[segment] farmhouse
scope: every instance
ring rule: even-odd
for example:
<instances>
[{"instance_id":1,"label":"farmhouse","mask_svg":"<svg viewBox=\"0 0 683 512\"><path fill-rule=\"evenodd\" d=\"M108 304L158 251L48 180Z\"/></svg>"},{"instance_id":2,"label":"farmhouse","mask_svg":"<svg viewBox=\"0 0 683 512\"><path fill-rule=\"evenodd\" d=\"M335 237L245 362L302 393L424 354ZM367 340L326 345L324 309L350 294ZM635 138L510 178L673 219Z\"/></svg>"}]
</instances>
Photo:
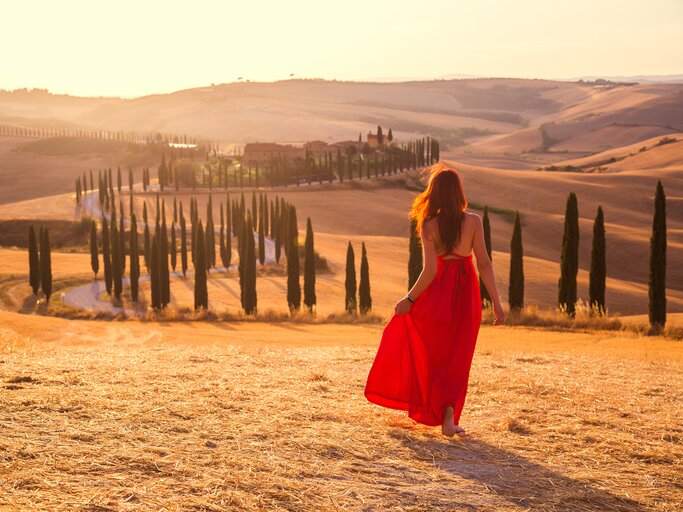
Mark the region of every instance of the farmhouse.
<instances>
[{"instance_id":1,"label":"farmhouse","mask_svg":"<svg viewBox=\"0 0 683 512\"><path fill-rule=\"evenodd\" d=\"M269 167L273 160L279 160L287 162L291 162L298 158L303 158L305 153L304 148L274 143L247 143L243 149L242 165L247 167L252 166Z\"/></svg>"}]
</instances>

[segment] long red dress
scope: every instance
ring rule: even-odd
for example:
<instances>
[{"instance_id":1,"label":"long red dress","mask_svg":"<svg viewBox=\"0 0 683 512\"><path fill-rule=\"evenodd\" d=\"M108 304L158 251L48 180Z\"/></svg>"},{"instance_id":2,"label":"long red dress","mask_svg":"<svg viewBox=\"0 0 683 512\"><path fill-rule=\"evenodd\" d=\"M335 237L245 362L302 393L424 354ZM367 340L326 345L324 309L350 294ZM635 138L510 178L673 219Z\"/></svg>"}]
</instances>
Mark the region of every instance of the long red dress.
<instances>
[{"instance_id":1,"label":"long red dress","mask_svg":"<svg viewBox=\"0 0 683 512\"><path fill-rule=\"evenodd\" d=\"M444 407L451 404L454 408L454 421L458 424L465 400L471 364L481 321L481 301L479 284L471 255L457 259L439 257L436 277L416 300L407 314L395 314L385 327L375 359L369 373L365 389L365 397L371 402L385 407L407 411L410 418L422 424L434 426L442 424Z\"/></svg>"}]
</instances>

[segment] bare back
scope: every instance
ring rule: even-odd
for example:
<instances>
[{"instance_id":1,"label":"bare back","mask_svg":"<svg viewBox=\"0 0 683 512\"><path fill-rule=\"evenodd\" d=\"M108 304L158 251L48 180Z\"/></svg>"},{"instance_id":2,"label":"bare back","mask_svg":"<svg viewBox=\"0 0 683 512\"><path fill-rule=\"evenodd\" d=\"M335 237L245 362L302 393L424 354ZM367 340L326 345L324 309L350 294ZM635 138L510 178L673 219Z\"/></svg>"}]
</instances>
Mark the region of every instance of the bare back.
<instances>
[{"instance_id":1,"label":"bare back","mask_svg":"<svg viewBox=\"0 0 683 512\"><path fill-rule=\"evenodd\" d=\"M481 223L480 219L476 214L465 212L462 222L460 238L458 242L453 248L451 254L462 256L467 256L472 253L474 245L475 237L477 230L477 225ZM434 241L436 246L437 256L442 256L446 257L446 250L440 239L437 222L436 218L426 221L423 225L424 236Z\"/></svg>"}]
</instances>

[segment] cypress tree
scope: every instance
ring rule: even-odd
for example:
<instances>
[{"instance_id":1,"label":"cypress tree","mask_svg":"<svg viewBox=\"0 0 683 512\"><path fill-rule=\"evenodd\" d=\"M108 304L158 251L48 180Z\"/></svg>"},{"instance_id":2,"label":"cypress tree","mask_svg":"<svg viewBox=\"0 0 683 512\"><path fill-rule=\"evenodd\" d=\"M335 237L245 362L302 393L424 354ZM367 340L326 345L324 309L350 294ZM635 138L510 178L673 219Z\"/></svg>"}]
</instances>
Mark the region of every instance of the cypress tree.
<instances>
[{"instance_id":1,"label":"cypress tree","mask_svg":"<svg viewBox=\"0 0 683 512\"><path fill-rule=\"evenodd\" d=\"M176 227L175 222L173 222L171 228L170 254L171 260L171 266L174 273L176 270L177 262L176 231Z\"/></svg>"},{"instance_id":2,"label":"cypress tree","mask_svg":"<svg viewBox=\"0 0 683 512\"><path fill-rule=\"evenodd\" d=\"M117 169L117 187L119 194L121 193L122 183L122 178L120 165Z\"/></svg>"},{"instance_id":3,"label":"cypress tree","mask_svg":"<svg viewBox=\"0 0 683 512\"><path fill-rule=\"evenodd\" d=\"M145 225L144 230L144 255L143 253L145 265L149 274L150 266L150 249L151 251L150 242L150 233L148 223L148 215L147 211L146 200L143 204L143 220Z\"/></svg>"},{"instance_id":4,"label":"cypress tree","mask_svg":"<svg viewBox=\"0 0 683 512\"><path fill-rule=\"evenodd\" d=\"M119 203L120 211L120 215L119 220L120 226L119 230L120 244L119 246L120 250L120 260L121 270L122 276L125 272L126 265L125 260L126 249L125 238L125 219L123 206L121 200Z\"/></svg>"},{"instance_id":5,"label":"cypress tree","mask_svg":"<svg viewBox=\"0 0 683 512\"><path fill-rule=\"evenodd\" d=\"M255 314L257 304L256 285L256 264L255 243L253 233L252 217L248 215L246 229L246 246L245 250L246 258L244 271L246 284L245 295L245 304L244 309L246 314Z\"/></svg>"},{"instance_id":6,"label":"cypress tree","mask_svg":"<svg viewBox=\"0 0 683 512\"><path fill-rule=\"evenodd\" d=\"M202 224L200 219L196 232L197 241L197 248L195 258L195 272L194 295L194 309L197 310L201 308L208 309L208 297L207 278L208 268L206 254L206 246L204 238L204 232Z\"/></svg>"},{"instance_id":7,"label":"cypress tree","mask_svg":"<svg viewBox=\"0 0 683 512\"><path fill-rule=\"evenodd\" d=\"M261 215L259 216L258 237L258 258L261 265L265 265L265 229L263 212L263 208L261 208Z\"/></svg>"},{"instance_id":8,"label":"cypress tree","mask_svg":"<svg viewBox=\"0 0 683 512\"><path fill-rule=\"evenodd\" d=\"M131 300L136 303L138 302L139 290L139 282L140 270L138 240L137 223L135 213L132 213L131 218L130 241L129 240L130 254L130 278Z\"/></svg>"},{"instance_id":9,"label":"cypress tree","mask_svg":"<svg viewBox=\"0 0 683 512\"><path fill-rule=\"evenodd\" d=\"M215 255L215 236L212 209L212 197L210 193L207 208L207 218L205 242L206 244L206 260L207 268L215 267L216 258Z\"/></svg>"},{"instance_id":10,"label":"cypress tree","mask_svg":"<svg viewBox=\"0 0 683 512\"><path fill-rule=\"evenodd\" d=\"M523 252L521 222L518 211L515 215L513 233L511 241L510 266L509 285L508 301L511 310L524 308L524 283L523 260Z\"/></svg>"},{"instance_id":11,"label":"cypress tree","mask_svg":"<svg viewBox=\"0 0 683 512\"><path fill-rule=\"evenodd\" d=\"M577 299L577 284L578 262L579 238L579 225L577 196L572 192L567 199L562 250L561 263L561 274L559 282L558 306L570 316L575 316L575 306Z\"/></svg>"},{"instance_id":12,"label":"cypress tree","mask_svg":"<svg viewBox=\"0 0 683 512\"><path fill-rule=\"evenodd\" d=\"M345 291L346 289L345 300L345 308L348 313L355 314L357 310L357 290L355 266L355 258L353 248L349 240L347 251L346 266Z\"/></svg>"},{"instance_id":13,"label":"cypress tree","mask_svg":"<svg viewBox=\"0 0 683 512\"><path fill-rule=\"evenodd\" d=\"M287 283L287 300L290 311L299 310L301 305L300 269L299 260L298 242L295 234L297 230L296 212L294 207L289 207L289 226L288 230L290 234L286 252L287 262L287 272L288 276Z\"/></svg>"},{"instance_id":14,"label":"cypress tree","mask_svg":"<svg viewBox=\"0 0 683 512\"><path fill-rule=\"evenodd\" d=\"M267 194L264 194L263 199L263 212L264 228L264 232L265 236L268 236L270 224L269 211L269 203L268 199Z\"/></svg>"},{"instance_id":15,"label":"cypress tree","mask_svg":"<svg viewBox=\"0 0 683 512\"><path fill-rule=\"evenodd\" d=\"M103 247L102 251L104 272L105 285L107 293L111 296L112 290L112 277L111 258L108 223L106 218L103 214L102 221L102 233Z\"/></svg>"},{"instance_id":16,"label":"cypress tree","mask_svg":"<svg viewBox=\"0 0 683 512\"><path fill-rule=\"evenodd\" d=\"M591 311L599 315L604 315L606 311L605 302L606 276L606 247L604 217L602 208L599 205L596 218L594 222L589 281L589 302Z\"/></svg>"},{"instance_id":17,"label":"cypress tree","mask_svg":"<svg viewBox=\"0 0 683 512\"><path fill-rule=\"evenodd\" d=\"M359 291L359 309L361 314L366 314L371 310L372 306L371 291L369 277L369 267L365 243L363 241L362 246L362 256L360 270L360 279L358 293Z\"/></svg>"},{"instance_id":18,"label":"cypress tree","mask_svg":"<svg viewBox=\"0 0 683 512\"><path fill-rule=\"evenodd\" d=\"M180 206L179 214L181 231L181 267L184 278L186 274L188 267L187 242L186 223L183 212L183 206L181 201Z\"/></svg>"},{"instance_id":19,"label":"cypress tree","mask_svg":"<svg viewBox=\"0 0 683 512\"><path fill-rule=\"evenodd\" d=\"M157 235L155 234L152 238L150 260L150 273L151 295L151 302L153 310L159 310L162 308L161 295L160 253Z\"/></svg>"},{"instance_id":20,"label":"cypress tree","mask_svg":"<svg viewBox=\"0 0 683 512\"><path fill-rule=\"evenodd\" d=\"M492 260L492 248L491 241L490 222L488 212L488 206L485 206L482 220L485 244L487 253L490 259ZM482 301L482 306L486 308L486 305L491 303L491 299L489 294L480 276L479 280L480 288L480 293Z\"/></svg>"},{"instance_id":21,"label":"cypress tree","mask_svg":"<svg viewBox=\"0 0 683 512\"><path fill-rule=\"evenodd\" d=\"M658 180L655 197L655 206L650 243L649 293L649 323L653 332L659 332L666 324L666 254L667 244L666 221L666 199L661 181Z\"/></svg>"},{"instance_id":22,"label":"cypress tree","mask_svg":"<svg viewBox=\"0 0 683 512\"><path fill-rule=\"evenodd\" d=\"M304 303L308 308L312 312L317 302L315 287L316 276L315 271L314 235L313 234L311 219L308 216L307 221L307 228L305 241L304 264Z\"/></svg>"},{"instance_id":23,"label":"cypress tree","mask_svg":"<svg viewBox=\"0 0 683 512\"><path fill-rule=\"evenodd\" d=\"M114 294L114 298L119 302L121 298L122 288L121 256L120 239L116 223L112 223L111 230L111 255L112 277Z\"/></svg>"},{"instance_id":24,"label":"cypress tree","mask_svg":"<svg viewBox=\"0 0 683 512\"><path fill-rule=\"evenodd\" d=\"M42 242L40 248L40 273L41 287L46 299L46 303L48 304L51 296L52 288L51 255L49 232L48 227L42 230Z\"/></svg>"},{"instance_id":25,"label":"cypress tree","mask_svg":"<svg viewBox=\"0 0 683 512\"><path fill-rule=\"evenodd\" d=\"M240 218L240 226L238 230L238 255L239 259L238 264L238 269L240 288L240 299L243 310L246 308L246 303L245 299L246 295L246 281L245 277L246 261L247 231L244 220Z\"/></svg>"},{"instance_id":26,"label":"cypress tree","mask_svg":"<svg viewBox=\"0 0 683 512\"><path fill-rule=\"evenodd\" d=\"M417 233L417 224L415 220L412 220L410 226L409 256L408 267L408 291L412 288L414 284L417 280L422 270L423 264L423 260L422 251Z\"/></svg>"},{"instance_id":27,"label":"cypress tree","mask_svg":"<svg viewBox=\"0 0 683 512\"><path fill-rule=\"evenodd\" d=\"M220 218L219 241L219 252L221 260L221 264L227 269L226 260L225 236L224 231L225 231L224 216L223 204L221 201L220 206Z\"/></svg>"},{"instance_id":28,"label":"cypress tree","mask_svg":"<svg viewBox=\"0 0 683 512\"><path fill-rule=\"evenodd\" d=\"M166 219L164 214L162 221L159 242L159 266L160 288L160 297L162 308L164 308L170 303L170 286L169 263L169 259L168 236L166 224Z\"/></svg>"},{"instance_id":29,"label":"cypress tree","mask_svg":"<svg viewBox=\"0 0 683 512\"><path fill-rule=\"evenodd\" d=\"M29 262L29 283L33 293L35 296L39 292L41 283L40 274L40 270L41 266L35 230L33 224L29 228L28 242Z\"/></svg>"},{"instance_id":30,"label":"cypress tree","mask_svg":"<svg viewBox=\"0 0 683 512\"><path fill-rule=\"evenodd\" d=\"M270 234L270 238L275 241L275 231L277 224L277 195L275 201L271 201L270 206L270 217L269 222Z\"/></svg>"}]
</instances>

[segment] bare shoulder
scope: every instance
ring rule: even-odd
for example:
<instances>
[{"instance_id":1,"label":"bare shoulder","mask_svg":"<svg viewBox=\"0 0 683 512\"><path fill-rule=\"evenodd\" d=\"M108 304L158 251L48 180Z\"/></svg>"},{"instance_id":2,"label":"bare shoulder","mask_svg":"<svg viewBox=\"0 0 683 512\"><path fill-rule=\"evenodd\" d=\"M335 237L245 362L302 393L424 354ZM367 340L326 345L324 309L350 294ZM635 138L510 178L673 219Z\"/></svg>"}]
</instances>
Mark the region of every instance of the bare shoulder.
<instances>
[{"instance_id":1,"label":"bare shoulder","mask_svg":"<svg viewBox=\"0 0 683 512\"><path fill-rule=\"evenodd\" d=\"M465 212L465 216L464 221L468 223L472 226L475 227L482 224L482 222L481 218L478 214L471 212Z\"/></svg>"}]
</instances>

